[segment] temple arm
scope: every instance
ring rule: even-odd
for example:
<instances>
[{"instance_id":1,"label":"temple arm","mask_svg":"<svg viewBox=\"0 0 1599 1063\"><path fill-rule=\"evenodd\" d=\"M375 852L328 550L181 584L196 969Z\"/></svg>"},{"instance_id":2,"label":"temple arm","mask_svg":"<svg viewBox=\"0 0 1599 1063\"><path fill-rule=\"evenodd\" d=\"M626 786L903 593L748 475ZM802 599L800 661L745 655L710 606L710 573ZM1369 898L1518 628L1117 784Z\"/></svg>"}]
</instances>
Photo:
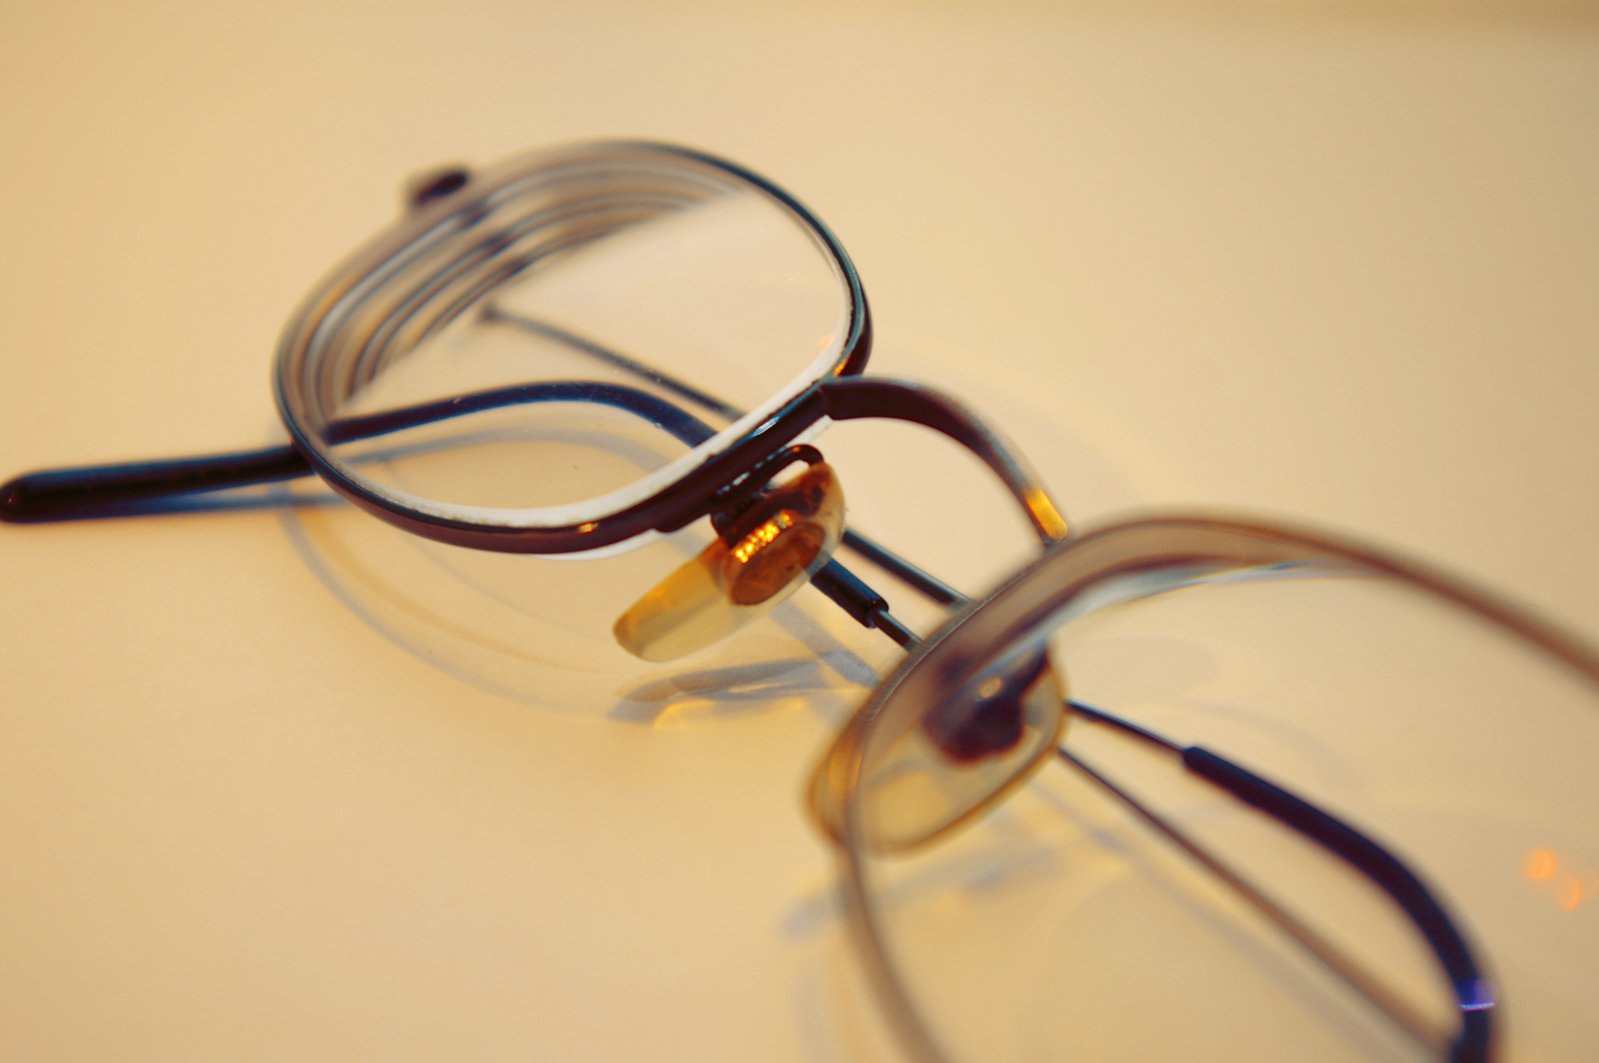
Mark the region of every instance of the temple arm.
<instances>
[{"instance_id":1,"label":"temple arm","mask_svg":"<svg viewBox=\"0 0 1599 1063\"><path fill-rule=\"evenodd\" d=\"M28 473L0 486L0 521L30 523L118 515L139 510L140 505L169 497L293 479L312 473L305 456L290 444L274 447L187 459L114 464ZM332 445L377 437L449 419L514 405L556 402L590 402L619 408L648 420L688 446L696 446L715 435L713 428L675 405L649 392L623 385L593 381L560 381L502 387L371 414L344 418L329 424L325 435Z\"/></svg>"},{"instance_id":2,"label":"temple arm","mask_svg":"<svg viewBox=\"0 0 1599 1063\"><path fill-rule=\"evenodd\" d=\"M1269 780L1201 746L1183 746L1138 725L1075 700L1070 705L1086 721L1105 724L1179 757L1185 769L1313 842L1353 868L1389 897L1417 928L1439 962L1454 992L1461 1022L1459 1034L1449 1049L1453 1063L1482 1063L1489 1058L1494 1000L1464 934L1426 883L1392 852L1358 829ZM1215 858L1203 852L1186 836L1073 754L1063 749L1060 758L1080 769L1233 886L1398 1023L1414 1033L1421 1025L1407 1007L1382 991L1350 961Z\"/></svg>"},{"instance_id":3,"label":"temple arm","mask_svg":"<svg viewBox=\"0 0 1599 1063\"><path fill-rule=\"evenodd\" d=\"M0 486L0 522L39 523L168 511L192 494L300 478L313 471L304 455L290 444L195 458L89 466L28 473ZM562 381L506 387L336 421L328 426L328 441L338 443L373 438L456 417L512 405L543 402L594 402L631 412L657 425L686 445L693 447L714 436L714 428L664 399L633 387L601 382ZM912 632L891 615L885 598L838 562L832 560L811 579L814 586L864 627L880 630L902 646L914 640ZM851 531L843 543L925 593L943 587L936 579L874 542Z\"/></svg>"}]
</instances>

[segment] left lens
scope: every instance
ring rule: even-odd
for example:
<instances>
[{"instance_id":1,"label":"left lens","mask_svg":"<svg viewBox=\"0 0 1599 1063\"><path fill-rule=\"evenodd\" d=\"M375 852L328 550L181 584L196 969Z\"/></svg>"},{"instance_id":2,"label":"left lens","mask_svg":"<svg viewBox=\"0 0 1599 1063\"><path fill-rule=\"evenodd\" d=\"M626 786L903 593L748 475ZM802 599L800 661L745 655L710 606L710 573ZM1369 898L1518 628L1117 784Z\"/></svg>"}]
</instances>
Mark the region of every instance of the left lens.
<instances>
[{"instance_id":1,"label":"left lens","mask_svg":"<svg viewBox=\"0 0 1599 1063\"><path fill-rule=\"evenodd\" d=\"M485 172L400 223L318 289L287 333L279 357L279 392L289 425L340 485L389 510L488 526L568 527L598 520L662 489L844 361L861 323L853 273L825 229L782 193L728 164L653 144L594 144L538 155Z\"/></svg>"}]
</instances>

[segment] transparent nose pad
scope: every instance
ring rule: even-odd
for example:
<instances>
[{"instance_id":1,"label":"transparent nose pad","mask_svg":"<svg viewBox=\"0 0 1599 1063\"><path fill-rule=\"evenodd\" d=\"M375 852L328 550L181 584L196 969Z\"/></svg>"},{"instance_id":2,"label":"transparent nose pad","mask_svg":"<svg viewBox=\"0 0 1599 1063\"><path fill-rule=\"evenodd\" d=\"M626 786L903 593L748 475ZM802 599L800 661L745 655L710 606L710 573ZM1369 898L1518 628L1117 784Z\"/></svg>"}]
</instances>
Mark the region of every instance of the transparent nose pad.
<instances>
[{"instance_id":1,"label":"transparent nose pad","mask_svg":"<svg viewBox=\"0 0 1599 1063\"><path fill-rule=\"evenodd\" d=\"M835 742L813 776L810 806L824 830L836 840L840 839L850 753L859 748L860 770L854 795L862 843L874 852L889 853L919 846L976 814L1027 776L1057 745L1066 717L1065 685L1045 649L1034 646L991 663L969 682L931 705L887 704L866 732L853 722Z\"/></svg>"},{"instance_id":2,"label":"transparent nose pad","mask_svg":"<svg viewBox=\"0 0 1599 1063\"><path fill-rule=\"evenodd\" d=\"M753 504L722 528L717 540L636 601L617 621L612 631L622 647L642 659L658 662L672 660L711 645L751 621L765 615L793 593L830 559L843 534L845 497L830 465L818 459L799 475L758 495Z\"/></svg>"}]
</instances>

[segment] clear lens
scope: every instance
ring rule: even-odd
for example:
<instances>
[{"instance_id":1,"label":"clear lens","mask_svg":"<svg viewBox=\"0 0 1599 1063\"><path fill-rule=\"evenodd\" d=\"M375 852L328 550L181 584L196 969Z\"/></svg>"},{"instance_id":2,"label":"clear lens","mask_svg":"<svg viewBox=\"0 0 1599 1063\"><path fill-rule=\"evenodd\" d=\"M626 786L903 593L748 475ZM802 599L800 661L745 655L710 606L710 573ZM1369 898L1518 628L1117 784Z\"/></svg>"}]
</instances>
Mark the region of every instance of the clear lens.
<instances>
[{"instance_id":1,"label":"clear lens","mask_svg":"<svg viewBox=\"0 0 1599 1063\"><path fill-rule=\"evenodd\" d=\"M815 227L785 201L741 174L697 157L644 145L597 145L528 161L482 176L446 203L457 208L338 275L311 303L287 336L279 367L286 411L315 447L356 485L392 505L468 522L540 526L574 524L604 516L669 484L734 424L749 425L835 366L854 312L844 267Z\"/></svg>"},{"instance_id":2,"label":"clear lens","mask_svg":"<svg viewBox=\"0 0 1599 1063\"><path fill-rule=\"evenodd\" d=\"M1599 772L1599 696L1593 680L1468 611L1401 581L1326 562L1199 570L1188 564L1122 566L993 654L998 663L1033 659L1046 643L1075 700L1228 757L1369 832L1425 879L1463 926L1496 988L1497 1047L1510 1059L1586 1059L1599 1035L1590 989L1599 983ZM851 805L849 862L891 1006L927 1051L959 1059L1438 1059L1460 1021L1436 960L1412 926L1370 882L1316 846L1189 774L1174 755L1090 719L1076 719L1065 744L1167 818L1347 954L1416 1017L1412 1033L1380 1013L1229 889L1069 765L1047 770L984 818L913 851L879 845L881 770L926 734L941 665L932 653L855 737L863 769Z\"/></svg>"}]
</instances>

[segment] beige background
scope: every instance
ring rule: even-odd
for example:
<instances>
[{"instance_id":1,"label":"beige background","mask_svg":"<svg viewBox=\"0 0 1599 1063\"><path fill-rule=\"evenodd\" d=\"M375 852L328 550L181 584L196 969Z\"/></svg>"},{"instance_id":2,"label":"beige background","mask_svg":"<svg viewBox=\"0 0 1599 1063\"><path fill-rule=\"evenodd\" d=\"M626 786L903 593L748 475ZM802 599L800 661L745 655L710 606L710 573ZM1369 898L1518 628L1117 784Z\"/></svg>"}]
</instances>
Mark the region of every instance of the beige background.
<instances>
[{"instance_id":1,"label":"beige background","mask_svg":"<svg viewBox=\"0 0 1599 1063\"><path fill-rule=\"evenodd\" d=\"M1574 628L1599 637L1599 427L1599 21L1585 8L1543 5L1336 5L720 4L6 4L0 7L0 471L252 445L274 436L267 373L277 330L307 285L391 215L400 178L434 161L489 159L542 143L609 134L663 137L731 156L780 181L827 218L861 266L881 336L874 369L938 382L971 399L1020 441L1076 520L1168 504L1244 507L1355 530L1505 588ZM360 558L408 548L360 518L323 507L301 517L260 509L0 532L0 1041L13 1059L863 1059L882 1048L831 909L832 863L799 811L802 773L868 678L847 631L825 665L729 700L673 676L565 678L486 635L485 607L433 583L349 577ZM982 514L982 484L920 434L852 427L831 444L862 520L976 584L1025 554L1012 522ZM658 713L610 712L622 689L664 692Z\"/></svg>"}]
</instances>

